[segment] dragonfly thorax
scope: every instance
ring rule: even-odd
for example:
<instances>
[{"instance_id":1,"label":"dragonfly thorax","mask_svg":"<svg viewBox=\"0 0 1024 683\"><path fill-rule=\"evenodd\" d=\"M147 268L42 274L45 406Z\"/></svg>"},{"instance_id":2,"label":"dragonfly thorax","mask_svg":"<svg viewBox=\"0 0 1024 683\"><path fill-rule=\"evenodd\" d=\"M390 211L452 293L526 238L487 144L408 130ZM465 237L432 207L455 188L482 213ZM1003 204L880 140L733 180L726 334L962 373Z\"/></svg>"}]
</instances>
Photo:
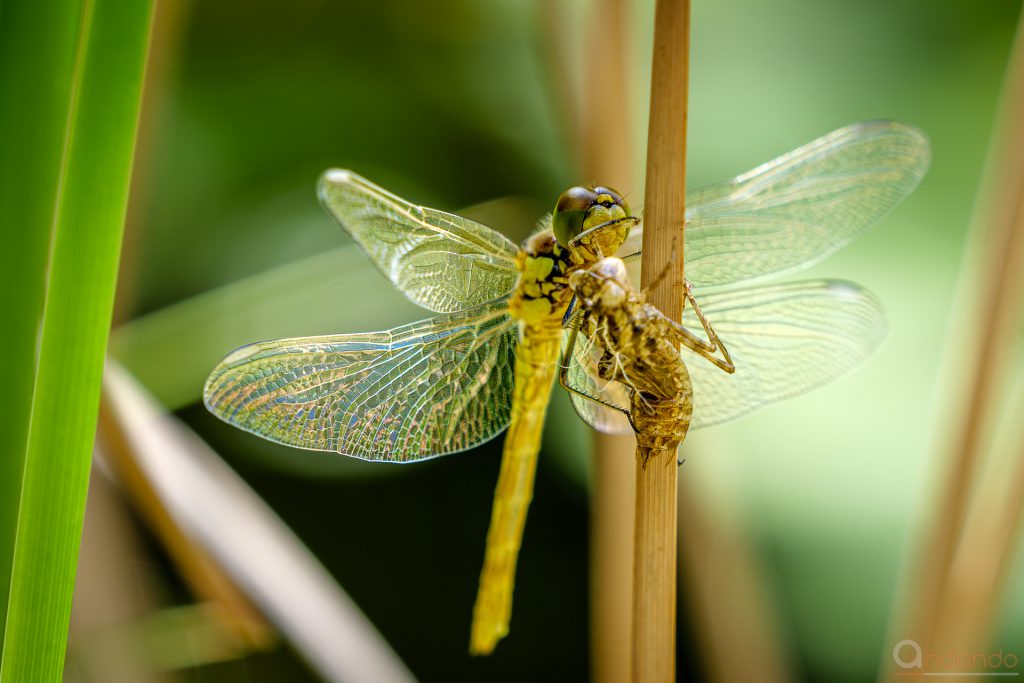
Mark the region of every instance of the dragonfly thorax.
<instances>
[{"instance_id":1,"label":"dragonfly thorax","mask_svg":"<svg viewBox=\"0 0 1024 683\"><path fill-rule=\"evenodd\" d=\"M517 259L517 264L520 274L518 285L509 302L511 315L529 325L558 328L571 297L567 274L572 267L568 251L560 246L550 231L544 230L533 235L527 239Z\"/></svg>"},{"instance_id":2,"label":"dragonfly thorax","mask_svg":"<svg viewBox=\"0 0 1024 683\"><path fill-rule=\"evenodd\" d=\"M577 272L586 272L597 267L594 275L605 279L609 278L627 281L625 267L621 260L603 256L615 252L627 237L630 229L636 221L632 217L624 216L597 224L572 240L569 247L563 247L552 230L542 230L526 240L517 260L520 276L518 286L510 301L512 316L529 323L552 325L563 316L571 299L570 276ZM614 300L615 293L609 284L604 295L610 307L618 305ZM626 289L619 287L619 303L626 298Z\"/></svg>"}]
</instances>

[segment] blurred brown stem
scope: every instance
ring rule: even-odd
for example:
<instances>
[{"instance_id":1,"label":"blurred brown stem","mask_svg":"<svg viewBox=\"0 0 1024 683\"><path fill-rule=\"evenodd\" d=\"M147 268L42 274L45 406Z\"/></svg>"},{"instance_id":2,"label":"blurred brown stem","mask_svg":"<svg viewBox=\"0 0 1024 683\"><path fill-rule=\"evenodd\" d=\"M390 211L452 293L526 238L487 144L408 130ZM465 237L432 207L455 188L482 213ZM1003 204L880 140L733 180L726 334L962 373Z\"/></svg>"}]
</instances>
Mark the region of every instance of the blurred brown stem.
<instances>
[{"instance_id":1,"label":"blurred brown stem","mask_svg":"<svg viewBox=\"0 0 1024 683\"><path fill-rule=\"evenodd\" d=\"M1024 524L1024 431L1017 429L1017 442L1012 448L1000 449L999 457L1010 461L1012 469L1008 489L997 494L987 487L985 496L977 496L962 541L957 550L936 622L935 643L938 651L980 651L987 646L999 613L999 599L1006 587L1006 581L1019 546L1021 528ZM1013 396L1008 417L1019 425L1024 398L1024 381Z\"/></svg>"},{"instance_id":2,"label":"blurred brown stem","mask_svg":"<svg viewBox=\"0 0 1024 683\"><path fill-rule=\"evenodd\" d=\"M634 521L634 471L633 459L634 443L632 437L595 433L593 439L590 540L591 546L590 594L591 616L591 678L594 683L618 683L629 679L632 607L633 543Z\"/></svg>"},{"instance_id":3,"label":"blurred brown stem","mask_svg":"<svg viewBox=\"0 0 1024 683\"><path fill-rule=\"evenodd\" d=\"M707 480L702 480L692 468L686 477L680 477L678 508L679 529L678 538L681 569L680 588L692 622L691 629L700 651L706 680L718 683L731 683L735 681L757 681L761 683L783 683L794 679L784 644L784 632L779 627L778 615L761 567L747 537L734 500L728 495L713 505L707 492Z\"/></svg>"},{"instance_id":4,"label":"blurred brown stem","mask_svg":"<svg viewBox=\"0 0 1024 683\"><path fill-rule=\"evenodd\" d=\"M913 607L911 629L904 637L914 637L926 651L931 647L941 619L957 620L959 615L940 613L939 606L948 592L951 570L971 503L970 496L979 471L988 430L998 407L993 400L1001 379L1005 374L1007 352L1021 306L1021 294L1024 289L1024 124L1024 19L1022 15L1004 89L1000 122L989 155L983 188L987 188L986 198L979 202L975 220L977 226L992 226L983 241L986 249L980 295L973 304L981 313L975 328L978 339L971 358L974 364L965 406L958 414L964 416L950 442L953 446L950 473L938 502L936 520L920 566L921 578Z\"/></svg>"},{"instance_id":5,"label":"blurred brown stem","mask_svg":"<svg viewBox=\"0 0 1024 683\"><path fill-rule=\"evenodd\" d=\"M147 525L161 542L196 596L201 600L212 602L221 606L228 625L238 633L241 639L255 649L268 650L277 642L276 632L257 609L212 558L185 534L163 504L136 459L131 445L125 436L116 411L110 406L109 397L105 394L101 403L98 432L104 444L107 461L128 498Z\"/></svg>"},{"instance_id":6,"label":"blurred brown stem","mask_svg":"<svg viewBox=\"0 0 1024 683\"><path fill-rule=\"evenodd\" d=\"M113 318L115 325L131 318L135 301L139 271L139 256L145 236L145 224L151 193L156 189L153 181L156 165L158 132L164 113L169 92L173 87L175 65L180 63L179 55L183 42L183 35L191 8L191 0L155 2L150 46L140 108L136 148L123 237Z\"/></svg>"},{"instance_id":7,"label":"blurred brown stem","mask_svg":"<svg viewBox=\"0 0 1024 683\"><path fill-rule=\"evenodd\" d=\"M658 0L656 5L648 144L643 242L642 285L650 303L672 319L681 320L684 291L683 255L685 200L686 140L690 6L688 0ZM635 683L674 681L675 664L677 473L675 448L646 452L637 451L637 461L632 668Z\"/></svg>"},{"instance_id":8,"label":"blurred brown stem","mask_svg":"<svg viewBox=\"0 0 1024 683\"><path fill-rule=\"evenodd\" d=\"M591 666L593 683L621 683L630 677L630 646L631 640L634 506L633 439L628 437L594 433L591 451L592 468L590 543ZM589 97L593 91L574 89L569 82L562 87L579 92L579 100L571 109L579 114L582 180L608 185L628 194L638 184L631 165L628 98L621 95L627 90L627 56L628 20L625 0L597 0L588 14L588 26L596 35L611 33L611 40L589 40L584 43L586 74L599 74L603 86L600 93L620 93L617 97Z\"/></svg>"}]
</instances>

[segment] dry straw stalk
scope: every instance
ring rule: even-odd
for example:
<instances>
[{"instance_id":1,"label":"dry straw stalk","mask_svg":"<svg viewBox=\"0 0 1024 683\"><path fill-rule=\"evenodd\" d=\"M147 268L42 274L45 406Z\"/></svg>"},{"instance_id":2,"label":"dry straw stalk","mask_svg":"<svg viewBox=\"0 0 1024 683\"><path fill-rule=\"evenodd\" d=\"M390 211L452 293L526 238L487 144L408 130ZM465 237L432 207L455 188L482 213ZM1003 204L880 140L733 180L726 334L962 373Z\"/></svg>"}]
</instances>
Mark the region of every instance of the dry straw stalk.
<instances>
[{"instance_id":1,"label":"dry straw stalk","mask_svg":"<svg viewBox=\"0 0 1024 683\"><path fill-rule=\"evenodd\" d=\"M681 319L684 294L683 249L685 205L686 138L690 8L689 0L658 0L656 5L647 158L643 244L643 287L651 303L671 319ZM637 460L632 671L635 683L668 682L675 679L677 480L676 448L667 448Z\"/></svg>"}]
</instances>

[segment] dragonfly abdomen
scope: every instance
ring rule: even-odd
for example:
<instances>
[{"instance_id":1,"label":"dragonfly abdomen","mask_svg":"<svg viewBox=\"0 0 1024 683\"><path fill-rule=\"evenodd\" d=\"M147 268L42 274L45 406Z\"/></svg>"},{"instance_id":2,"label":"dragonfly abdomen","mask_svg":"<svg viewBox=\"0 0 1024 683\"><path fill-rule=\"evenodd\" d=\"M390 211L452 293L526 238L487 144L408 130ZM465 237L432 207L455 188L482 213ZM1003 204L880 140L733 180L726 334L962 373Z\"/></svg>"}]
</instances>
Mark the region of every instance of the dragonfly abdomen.
<instances>
[{"instance_id":1,"label":"dragonfly abdomen","mask_svg":"<svg viewBox=\"0 0 1024 683\"><path fill-rule=\"evenodd\" d=\"M533 484L545 415L560 352L561 338L560 326L526 324L517 352L511 422L506 435L500 473L496 489L479 589L474 610L470 649L472 654L490 654L499 639L508 633L517 556L521 544L528 506L532 498Z\"/></svg>"}]
</instances>

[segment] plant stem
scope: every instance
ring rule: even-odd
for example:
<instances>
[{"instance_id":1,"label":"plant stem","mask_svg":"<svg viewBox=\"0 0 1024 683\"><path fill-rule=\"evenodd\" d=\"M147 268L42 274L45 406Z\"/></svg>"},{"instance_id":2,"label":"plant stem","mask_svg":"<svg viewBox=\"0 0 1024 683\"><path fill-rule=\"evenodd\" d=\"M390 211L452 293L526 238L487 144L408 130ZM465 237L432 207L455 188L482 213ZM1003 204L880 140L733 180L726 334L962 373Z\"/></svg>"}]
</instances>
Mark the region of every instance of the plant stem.
<instances>
[{"instance_id":1,"label":"plant stem","mask_svg":"<svg viewBox=\"0 0 1024 683\"><path fill-rule=\"evenodd\" d=\"M995 472L988 472L989 481L984 485L985 494L974 499L962 540L957 550L934 628L936 651L980 651L987 646L999 614L1000 602L1018 547L1024 514L1024 431L1018 428L1015 435L1016 443L1011 446L1000 444L993 455L999 458L1001 467ZM1006 421L1017 425L1021 424L1024 395L1024 373L1019 373L1019 378L1008 402ZM1007 481L995 483L994 478Z\"/></svg>"},{"instance_id":2,"label":"plant stem","mask_svg":"<svg viewBox=\"0 0 1024 683\"><path fill-rule=\"evenodd\" d=\"M927 594L922 593L916 615L935 646L951 645L962 651L965 647L985 644L1013 554L1008 550L1016 538L1024 493L1024 471L1016 462L1010 495L996 504L987 486L985 496L968 497L982 468L982 456L1002 458L994 446L986 451L985 441L1001 408L1009 408L1011 417L1018 417L1020 386L1008 401L998 402L1001 381L1011 373L1009 354L1020 318L1024 272L1024 127L1019 123L1024 115L1024 17L1022 13L1003 91L1000 117L983 184L990 194L980 203L978 226L993 226L980 243L992 246L987 255L982 323L975 380L955 469L942 502L949 507L936 531L929 562L943 560ZM929 612L924 602L932 596L942 596L941 605ZM965 531L967 520L971 521L970 533Z\"/></svg>"},{"instance_id":3,"label":"plant stem","mask_svg":"<svg viewBox=\"0 0 1024 683\"><path fill-rule=\"evenodd\" d=\"M593 683L618 683L629 680L632 601L634 498L634 477L631 456L635 449L633 438L594 432L591 446L590 589L591 625L591 663ZM584 62L588 73L600 74L604 89L576 89L580 96L572 110L579 113L581 180L607 185L627 194L639 184L633 167L630 149L631 132L627 76L628 14L626 0L597 0L588 14L588 24L594 35L608 35L608 40L585 40ZM609 99L602 94L608 91L619 94Z\"/></svg>"},{"instance_id":4,"label":"plant stem","mask_svg":"<svg viewBox=\"0 0 1024 683\"><path fill-rule=\"evenodd\" d=\"M683 246L684 233L686 141L690 5L688 0L660 0L656 3L644 218L642 284L650 303L674 320L681 319L684 295ZM635 683L674 681L675 664L677 473L675 448L637 449L637 460L632 669Z\"/></svg>"},{"instance_id":5,"label":"plant stem","mask_svg":"<svg viewBox=\"0 0 1024 683\"><path fill-rule=\"evenodd\" d=\"M937 518L922 561L920 586L913 609L909 635L927 649L932 643L940 616L938 606L947 592L951 570L969 508L969 498L980 467L988 429L998 408L993 399L1005 372L1007 356L1021 304L1021 293L1024 288L1024 189L1024 127L1019 124L1024 111L1024 18L1023 14L1004 90L1000 125L990 152L984 187L989 187L988 196L980 202L975 224L993 226L983 240L987 250L979 295L972 304L980 309L980 319L974 328L979 333L972 354L974 364L966 407L957 413L965 416L950 442L954 444L951 469L937 509ZM964 355L957 354L955 363L963 362Z\"/></svg>"},{"instance_id":6,"label":"plant stem","mask_svg":"<svg viewBox=\"0 0 1024 683\"><path fill-rule=\"evenodd\" d=\"M591 666L593 683L618 683L629 680L632 606L634 507L634 469L631 458L634 448L633 437L595 433L592 442L590 545Z\"/></svg>"},{"instance_id":7,"label":"plant stem","mask_svg":"<svg viewBox=\"0 0 1024 683\"><path fill-rule=\"evenodd\" d=\"M239 641L256 650L269 650L276 642L276 633L236 584L223 570L188 534L174 518L164 505L134 453L133 447L110 404L110 396L104 395L101 399L98 427L99 437L104 446L105 461L110 467L135 510L165 548L183 578L201 602L211 602L220 606L225 619L225 627L230 628Z\"/></svg>"},{"instance_id":8,"label":"plant stem","mask_svg":"<svg viewBox=\"0 0 1024 683\"><path fill-rule=\"evenodd\" d=\"M697 652L701 655L701 666L707 681L714 683L730 683L734 681L757 681L761 683L782 683L795 680L784 642L784 634L763 569L751 544L734 495L708 495L708 480L692 468L686 477L681 477L678 504L681 602L686 605ZM720 453L716 443L716 457L735 454ZM690 448L687 457L694 456Z\"/></svg>"},{"instance_id":9,"label":"plant stem","mask_svg":"<svg viewBox=\"0 0 1024 683\"><path fill-rule=\"evenodd\" d=\"M669 682L675 679L676 583L676 513L677 509L675 453L646 453L638 447L637 459L634 574L632 671L634 683ZM648 460L646 467L639 464L646 456Z\"/></svg>"}]
</instances>

